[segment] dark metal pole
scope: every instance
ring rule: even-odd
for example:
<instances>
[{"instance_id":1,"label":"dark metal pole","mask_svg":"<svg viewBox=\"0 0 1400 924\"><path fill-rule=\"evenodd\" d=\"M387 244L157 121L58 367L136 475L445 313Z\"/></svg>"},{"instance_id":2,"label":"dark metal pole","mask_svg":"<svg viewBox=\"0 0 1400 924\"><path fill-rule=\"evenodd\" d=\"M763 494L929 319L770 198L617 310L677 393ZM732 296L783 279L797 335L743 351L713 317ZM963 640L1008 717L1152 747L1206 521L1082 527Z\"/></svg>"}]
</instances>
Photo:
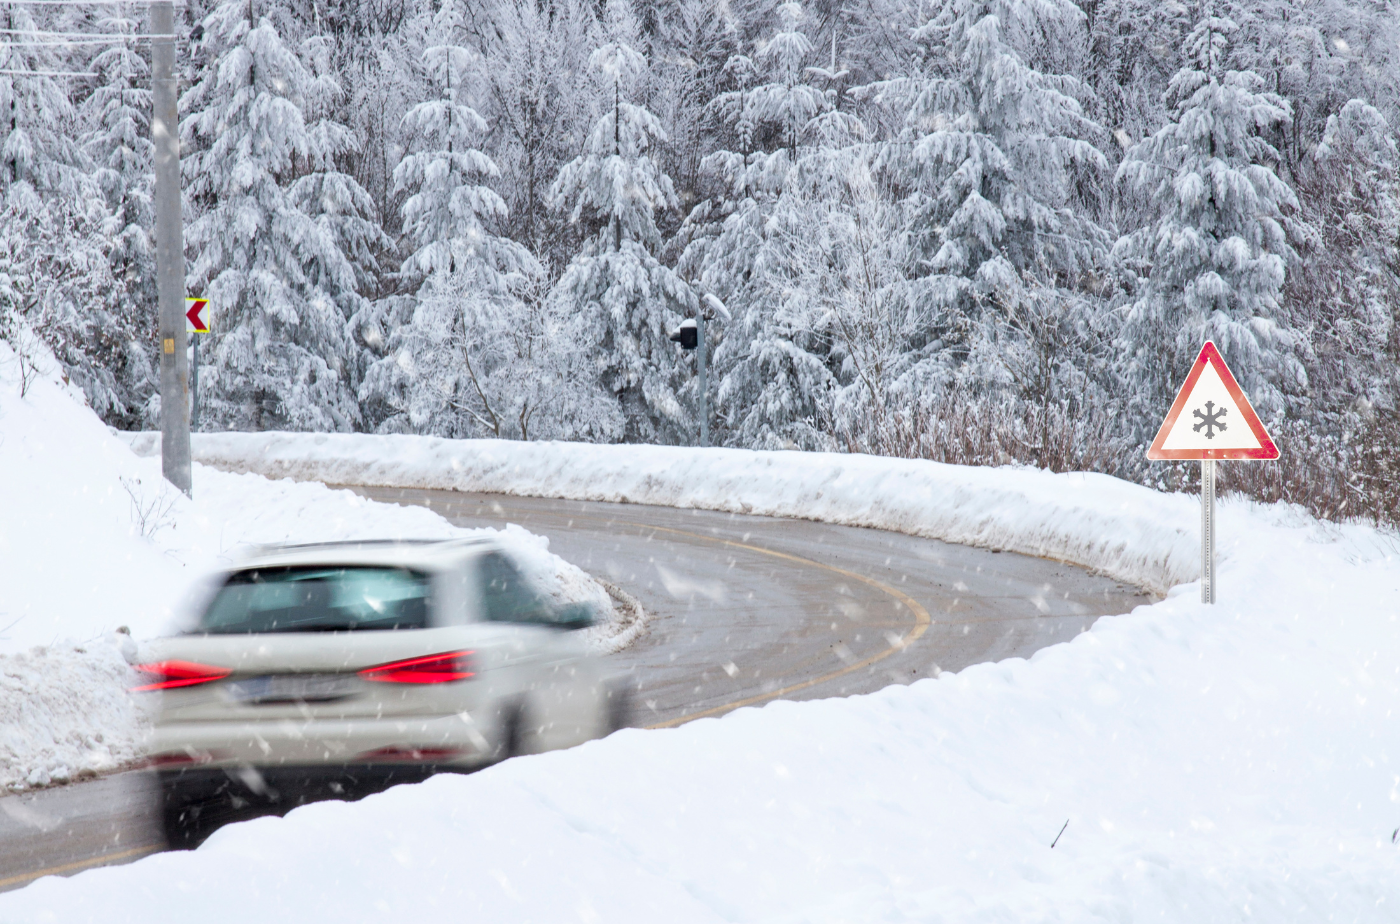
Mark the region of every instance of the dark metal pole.
<instances>
[{"instance_id":1,"label":"dark metal pole","mask_svg":"<svg viewBox=\"0 0 1400 924\"><path fill-rule=\"evenodd\" d=\"M180 167L178 137L178 96L174 70L175 40L171 0L156 0L150 4L150 30L152 38L152 140L155 151L156 266L159 316L163 475L188 496L191 490L189 375L184 312L185 267L183 254Z\"/></svg>"},{"instance_id":2,"label":"dark metal pole","mask_svg":"<svg viewBox=\"0 0 1400 924\"><path fill-rule=\"evenodd\" d=\"M198 377L200 336L197 332L191 335L190 380L191 400L190 423L191 432L197 431L199 424L199 398Z\"/></svg>"},{"instance_id":3,"label":"dark metal pole","mask_svg":"<svg viewBox=\"0 0 1400 924\"><path fill-rule=\"evenodd\" d=\"M707 390L707 343L704 312L704 307L702 303L696 312L697 334L697 346L700 428L700 446L705 448L709 446L708 425Z\"/></svg>"}]
</instances>

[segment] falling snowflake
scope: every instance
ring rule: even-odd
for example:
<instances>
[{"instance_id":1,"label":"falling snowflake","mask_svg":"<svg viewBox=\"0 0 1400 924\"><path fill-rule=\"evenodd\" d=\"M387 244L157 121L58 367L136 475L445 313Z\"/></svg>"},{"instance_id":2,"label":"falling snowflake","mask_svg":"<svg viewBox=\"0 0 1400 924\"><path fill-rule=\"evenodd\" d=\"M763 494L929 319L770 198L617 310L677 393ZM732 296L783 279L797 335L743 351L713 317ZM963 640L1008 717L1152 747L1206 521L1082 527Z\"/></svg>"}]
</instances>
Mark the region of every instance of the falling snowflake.
<instances>
[{"instance_id":1,"label":"falling snowflake","mask_svg":"<svg viewBox=\"0 0 1400 924\"><path fill-rule=\"evenodd\" d=\"M1214 409L1213 401L1206 401L1204 414L1199 408L1192 412L1201 421L1193 426L1193 431L1199 432L1204 426L1206 430L1205 437L1213 440L1216 429L1223 432L1227 429L1226 424L1221 419L1227 414L1228 408Z\"/></svg>"}]
</instances>

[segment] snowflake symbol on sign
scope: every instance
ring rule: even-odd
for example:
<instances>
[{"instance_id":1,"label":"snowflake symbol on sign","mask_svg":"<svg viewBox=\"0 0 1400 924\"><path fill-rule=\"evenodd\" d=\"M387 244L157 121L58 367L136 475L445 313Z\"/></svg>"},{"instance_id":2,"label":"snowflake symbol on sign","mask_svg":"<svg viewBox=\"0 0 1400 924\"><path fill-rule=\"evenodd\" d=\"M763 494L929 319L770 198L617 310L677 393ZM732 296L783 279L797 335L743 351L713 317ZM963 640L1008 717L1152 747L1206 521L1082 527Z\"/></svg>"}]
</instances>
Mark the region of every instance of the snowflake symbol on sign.
<instances>
[{"instance_id":1,"label":"snowflake symbol on sign","mask_svg":"<svg viewBox=\"0 0 1400 924\"><path fill-rule=\"evenodd\" d=\"M1207 401L1205 407L1205 413L1198 409L1192 412L1201 422L1194 424L1193 431L1198 432L1205 426L1206 430L1205 437L1213 440L1216 428L1222 432L1227 429L1226 424L1221 420L1226 414L1229 408L1214 409L1213 401Z\"/></svg>"}]
</instances>

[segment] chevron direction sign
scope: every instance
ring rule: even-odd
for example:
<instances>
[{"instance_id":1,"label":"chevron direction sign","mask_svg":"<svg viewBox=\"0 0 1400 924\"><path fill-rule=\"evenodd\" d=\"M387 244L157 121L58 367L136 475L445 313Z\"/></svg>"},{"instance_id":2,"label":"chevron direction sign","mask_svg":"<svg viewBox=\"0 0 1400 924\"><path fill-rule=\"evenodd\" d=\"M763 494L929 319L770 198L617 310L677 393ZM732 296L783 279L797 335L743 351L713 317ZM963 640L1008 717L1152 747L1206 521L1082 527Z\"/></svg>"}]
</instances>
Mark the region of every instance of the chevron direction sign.
<instances>
[{"instance_id":1,"label":"chevron direction sign","mask_svg":"<svg viewBox=\"0 0 1400 924\"><path fill-rule=\"evenodd\" d=\"M209 300L204 298L185 298L186 307L187 333L210 333L210 313Z\"/></svg>"}]
</instances>

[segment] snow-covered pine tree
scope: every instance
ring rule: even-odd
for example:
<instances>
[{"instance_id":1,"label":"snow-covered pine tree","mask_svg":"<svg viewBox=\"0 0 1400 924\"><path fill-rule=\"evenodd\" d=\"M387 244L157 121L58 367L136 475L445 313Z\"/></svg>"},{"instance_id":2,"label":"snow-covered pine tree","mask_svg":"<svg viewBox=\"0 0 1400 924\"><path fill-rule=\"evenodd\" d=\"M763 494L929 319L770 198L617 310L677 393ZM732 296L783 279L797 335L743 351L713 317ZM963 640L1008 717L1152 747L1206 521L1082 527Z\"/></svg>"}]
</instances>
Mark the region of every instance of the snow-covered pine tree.
<instances>
[{"instance_id":1,"label":"snow-covered pine tree","mask_svg":"<svg viewBox=\"0 0 1400 924\"><path fill-rule=\"evenodd\" d=\"M670 137L657 156L676 188L682 207L687 207L704 198L708 186L702 165L703 158L717 146L716 125L706 105L726 88L725 64L742 43L733 9L709 0L665 0L648 4L646 25L649 65L646 100Z\"/></svg>"},{"instance_id":2,"label":"snow-covered pine tree","mask_svg":"<svg viewBox=\"0 0 1400 924\"><path fill-rule=\"evenodd\" d=\"M0 111L9 114L0 121L0 188L4 195L4 210L0 217L0 272L9 277L7 333L21 350L27 330L43 338L72 380L81 386L95 411L120 423L132 410L124 381L131 331L123 327L121 285L112 277L106 235L107 203L77 140L77 117L64 74L79 65L59 53L24 6L8 5L0 16L0 26L7 30L0 42Z\"/></svg>"},{"instance_id":3,"label":"snow-covered pine tree","mask_svg":"<svg viewBox=\"0 0 1400 924\"><path fill-rule=\"evenodd\" d=\"M1166 101L1173 121L1129 150L1117 173L1136 214L1147 220L1118 241L1114 253L1139 279L1127 308L1121 347L1134 394L1142 403L1140 420L1159 420L1204 340L1214 340L1257 409L1265 416L1282 414L1307 383L1299 355L1304 343L1285 323L1279 297L1291 251L1282 223L1284 212L1297 206L1294 193L1271 166L1278 155L1262 133L1290 120L1287 102L1263 90L1261 78L1252 72L1223 70L1234 22L1208 15L1192 29L1184 48L1188 63L1171 80Z\"/></svg>"},{"instance_id":4,"label":"snow-covered pine tree","mask_svg":"<svg viewBox=\"0 0 1400 924\"><path fill-rule=\"evenodd\" d=\"M764 228L764 239L754 275L754 302L743 310L732 339L723 344L741 354L722 382L723 406L733 413L735 430L745 443L773 448L833 449L845 443L837 436L852 434L851 418L859 416L861 430L886 410L890 388L898 380L911 331L909 302L900 296L907 237L899 231L899 213L883 194L871 170L869 148L855 137L827 134L827 143L814 145L795 164Z\"/></svg>"},{"instance_id":5,"label":"snow-covered pine tree","mask_svg":"<svg viewBox=\"0 0 1400 924\"><path fill-rule=\"evenodd\" d=\"M111 215L109 235L114 244L112 256L117 274L126 283L130 299L142 310L152 310L154 298L153 212L151 202L153 183L149 115L151 104L149 69L136 44L141 35L132 10L118 6L96 20L96 29L108 35L131 35L130 41L116 41L101 50L89 64L100 81L83 103L78 116L87 129L81 143L96 167L92 174L107 197Z\"/></svg>"},{"instance_id":6,"label":"snow-covered pine tree","mask_svg":"<svg viewBox=\"0 0 1400 924\"><path fill-rule=\"evenodd\" d=\"M800 3L787 1L778 7L779 28L763 45L758 54L757 67L767 80L757 85L723 95L715 100L715 108L725 120L734 123L740 134L740 143L744 148L786 149L793 160L810 120L827 107L829 102L821 91L807 83L806 67L814 46L801 27L806 16ZM740 59L731 58L731 66L742 67Z\"/></svg>"},{"instance_id":7,"label":"snow-covered pine tree","mask_svg":"<svg viewBox=\"0 0 1400 924\"><path fill-rule=\"evenodd\" d=\"M799 3L779 5L777 30L759 46L756 56L732 55L725 68L736 87L716 97L708 109L726 127L739 150L714 152L702 164L721 184L721 195L694 208L681 233L691 235L679 267L733 309L734 323L713 339L719 410L739 443L747 446L825 448L816 419L826 410L835 379L826 365L831 346L826 316L814 293L796 286L788 271L807 272L790 258L823 235L807 225L796 240L787 234L822 210L802 191L793 191L784 202L782 221L773 221L812 120L835 102L806 81L813 45L802 30L805 15ZM824 145L840 144L851 139L821 138Z\"/></svg>"},{"instance_id":8,"label":"snow-covered pine tree","mask_svg":"<svg viewBox=\"0 0 1400 924\"><path fill-rule=\"evenodd\" d=\"M1182 3L1162 3L1157 0L1106 0L1085 6L1090 47L1084 77L1094 89L1098 104L1096 110L1104 124L1116 131L1121 139L1140 139L1168 120L1163 101L1164 91L1181 62L1181 43L1194 25L1192 8Z\"/></svg>"},{"instance_id":9,"label":"snow-covered pine tree","mask_svg":"<svg viewBox=\"0 0 1400 924\"><path fill-rule=\"evenodd\" d=\"M759 45L755 58L736 53L727 60L724 71L735 87L716 96L706 107L707 115L725 126L734 149L716 151L705 158L701 167L721 183L722 194L693 211L687 223L727 221L732 215L741 214L739 223L751 225L761 203L776 200L812 119L833 106L832 98L807 82L807 63L814 47L801 28L805 15L799 2L786 2L777 7L778 29ZM735 280L748 276L747 270L729 267L703 280L710 291L725 291ZM708 251L705 236L692 227L685 232L694 235L697 247L688 247L687 264L694 269ZM734 240L724 249L734 251ZM747 260L756 252L747 248Z\"/></svg>"},{"instance_id":10,"label":"snow-covered pine tree","mask_svg":"<svg viewBox=\"0 0 1400 924\"><path fill-rule=\"evenodd\" d=\"M907 348L921 358L910 374L927 385L956 379L975 388L1010 383L1000 361L1010 317L1016 312L1026 279L1072 285L1095 267L1107 251L1108 239L1080 198L1093 188L1107 161L1092 140L1104 132L1085 115L1077 97L1086 91L1076 78L1037 72L1020 49L1045 31L1064 31L1084 15L1070 0L946 0L913 36L925 55L918 76L878 82L865 90L867 97L904 108L904 126L898 137L881 146L880 167L903 199L911 245L907 293L926 322Z\"/></svg>"},{"instance_id":11,"label":"snow-covered pine tree","mask_svg":"<svg viewBox=\"0 0 1400 924\"><path fill-rule=\"evenodd\" d=\"M589 51L601 43L593 3L580 0L502 0L492 9L491 28L483 30L481 57L475 74L483 109L493 128L488 142L493 160L501 167L501 177L494 183L509 207L508 235L528 248L556 278L578 247L578 237L565 218L549 208L548 187L562 165L577 153L580 140L591 126L594 88L579 76L588 72Z\"/></svg>"},{"instance_id":12,"label":"snow-covered pine tree","mask_svg":"<svg viewBox=\"0 0 1400 924\"><path fill-rule=\"evenodd\" d=\"M496 164L474 145L486 132L486 122L469 103L475 52L462 44L462 16L454 0L443 0L427 26L428 43L422 62L432 95L405 115L410 149L394 171L397 192L407 196L401 212L412 251L402 265L401 276L413 295L393 297L359 320L362 335L381 342L380 356L370 367L360 395L387 410L377 429L454 436L528 437L540 400L527 382L549 354L537 306L527 305L523 295L540 270L527 249L491 230L508 217L504 200L484 182L500 175Z\"/></svg>"},{"instance_id":13,"label":"snow-covered pine tree","mask_svg":"<svg viewBox=\"0 0 1400 924\"><path fill-rule=\"evenodd\" d=\"M1394 134L1383 114L1364 100L1352 99L1328 119L1322 138L1297 173L1301 224L1312 232L1299 245L1299 259L1289 270L1283 300L1291 327L1309 330L1308 384L1312 400L1311 417L1334 432L1354 430L1354 421L1375 409L1400 413L1400 377L1396 373L1396 360L1400 355L1397 316L1400 294L1400 157Z\"/></svg>"},{"instance_id":14,"label":"snow-covered pine tree","mask_svg":"<svg viewBox=\"0 0 1400 924\"><path fill-rule=\"evenodd\" d=\"M336 294L355 290L355 271L341 251L333 231L299 209L289 187L293 179L308 172L315 158L327 157L305 125L302 107L313 78L266 17L255 19L251 0L224 0L201 23L211 60L199 81L181 99L187 114L181 124L187 199L198 215L186 230L186 242L195 255L188 275L190 291L208 296L215 306L215 329L201 358L202 418L215 426L254 429L348 430L356 424L359 410L347 379L347 319L336 302Z\"/></svg>"},{"instance_id":15,"label":"snow-covered pine tree","mask_svg":"<svg viewBox=\"0 0 1400 924\"><path fill-rule=\"evenodd\" d=\"M419 282L437 272L456 272L459 267L481 266L493 283L507 275L528 271L534 262L520 246L488 231L488 224L506 218L505 201L484 183L500 175L497 165L474 144L485 132L488 124L470 104L469 78L476 53L461 43L462 17L455 0L443 0L433 19L430 43L423 56L426 81L431 90L429 98L410 109L404 120L409 139L408 152L394 169L395 190L408 196L401 208L405 233L415 247L402 266L403 276Z\"/></svg>"},{"instance_id":16,"label":"snow-covered pine tree","mask_svg":"<svg viewBox=\"0 0 1400 924\"><path fill-rule=\"evenodd\" d=\"M331 298L343 316L350 319L369 309L363 293L376 291L381 273L379 255L394 252L394 242L381 228L372 198L353 177L338 168L341 162L360 151L355 136L331 115L342 90L333 75L334 38L316 35L302 44L313 76L306 89L303 113L307 121L307 172L289 185L288 198L302 213L313 219L348 261L353 274L353 287L346 288L347 279L338 265L312 264L306 267L308 282ZM355 362L346 367L350 387L358 388L358 369Z\"/></svg>"},{"instance_id":17,"label":"snow-covered pine tree","mask_svg":"<svg viewBox=\"0 0 1400 924\"><path fill-rule=\"evenodd\" d=\"M1253 72L1261 78L1265 87L1289 101L1292 119L1288 129L1273 141L1280 152L1281 175L1291 176L1323 134L1327 121L1344 101L1353 98L1365 99L1395 115L1394 102L1400 92L1400 69L1395 68L1400 41L1400 22L1389 4L1356 3L1351 0L1322 0L1301 4L1280 0L1212 0L1212 14L1231 19L1240 27L1230 40L1227 58L1219 63L1228 69Z\"/></svg>"},{"instance_id":18,"label":"snow-covered pine tree","mask_svg":"<svg viewBox=\"0 0 1400 924\"><path fill-rule=\"evenodd\" d=\"M120 389L123 413L110 412L103 417L120 426L158 426L158 378L154 364L157 318L157 297L155 281L152 147L149 123L151 107L149 68L137 44L141 36L135 8L122 5L103 9L92 25L101 35L131 37L103 47L87 66L99 76L97 85L80 106L79 117L85 129L81 145L95 167L92 176L105 195L109 213L104 222L112 272L120 289L113 322L102 335L111 345L108 358L121 364L111 368Z\"/></svg>"},{"instance_id":19,"label":"snow-covered pine tree","mask_svg":"<svg viewBox=\"0 0 1400 924\"><path fill-rule=\"evenodd\" d=\"M560 311L571 316L570 335L578 342L596 344L599 382L620 402L626 421L627 441L690 442L696 429L677 397L685 373L667 333L696 308L696 297L688 285L657 258L662 242L657 223L657 210L679 208L671 181L654 160L650 149L667 136L653 113L630 99L634 86L645 73L634 14L626 0L610 0L604 13L608 41L593 53L592 64L603 75L603 112L587 138L584 152L562 168L551 189L552 200L576 222L584 222L591 233L582 250L572 261L550 295Z\"/></svg>"},{"instance_id":20,"label":"snow-covered pine tree","mask_svg":"<svg viewBox=\"0 0 1400 924\"><path fill-rule=\"evenodd\" d=\"M40 195L75 194L83 173L81 152L72 131L76 116L61 74L69 70L53 39L47 39L25 6L11 3L0 16L0 24L5 30L0 36L0 109L6 116L0 123L0 189L17 191L21 187Z\"/></svg>"},{"instance_id":21,"label":"snow-covered pine tree","mask_svg":"<svg viewBox=\"0 0 1400 924\"><path fill-rule=\"evenodd\" d=\"M310 21L301 31L331 52L326 69L317 73L333 78L339 90L328 114L349 129L358 146L339 159L337 164L369 193L385 231L397 238L399 200L393 193L392 171L402 154L402 115L423 97L416 71L422 48L417 12L420 2L326 4L319 2L287 5L287 12ZM390 281L381 276L379 283L387 286Z\"/></svg>"}]
</instances>

